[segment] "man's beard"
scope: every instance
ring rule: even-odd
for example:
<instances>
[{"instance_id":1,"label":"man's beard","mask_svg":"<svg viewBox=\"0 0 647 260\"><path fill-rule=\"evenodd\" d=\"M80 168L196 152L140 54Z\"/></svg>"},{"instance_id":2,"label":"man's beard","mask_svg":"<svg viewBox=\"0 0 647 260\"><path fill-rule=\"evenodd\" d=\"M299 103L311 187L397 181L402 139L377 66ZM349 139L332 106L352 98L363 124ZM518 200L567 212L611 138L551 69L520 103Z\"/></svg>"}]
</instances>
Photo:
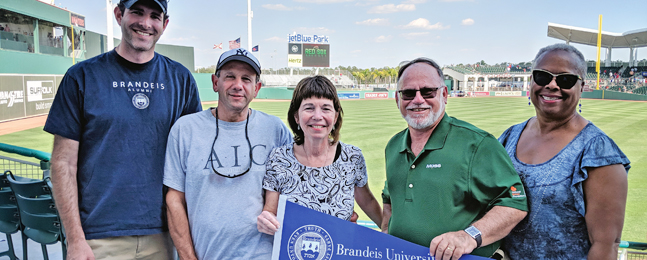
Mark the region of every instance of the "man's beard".
<instances>
[{"instance_id":1,"label":"man's beard","mask_svg":"<svg viewBox=\"0 0 647 260\"><path fill-rule=\"evenodd\" d=\"M411 105L407 106L407 109L424 108L430 108L430 113L424 116L414 117L408 114L404 115L403 117L406 121L410 127L420 130L425 129L431 126L440 118L444 115L445 103L443 102L439 102L439 106L436 113L433 111L431 106L427 105Z\"/></svg>"}]
</instances>

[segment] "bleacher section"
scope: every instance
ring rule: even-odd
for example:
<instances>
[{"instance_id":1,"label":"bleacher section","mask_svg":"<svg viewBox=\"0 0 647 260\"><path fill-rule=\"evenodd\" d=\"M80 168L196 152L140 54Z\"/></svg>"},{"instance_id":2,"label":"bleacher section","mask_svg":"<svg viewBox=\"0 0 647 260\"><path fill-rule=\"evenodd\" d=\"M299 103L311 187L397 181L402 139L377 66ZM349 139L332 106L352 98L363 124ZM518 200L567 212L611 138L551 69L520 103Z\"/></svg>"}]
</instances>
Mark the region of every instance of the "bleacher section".
<instances>
[{"instance_id":1,"label":"bleacher section","mask_svg":"<svg viewBox=\"0 0 647 260\"><path fill-rule=\"evenodd\" d=\"M636 94L647 95L647 86L644 86L633 90L633 93Z\"/></svg>"},{"instance_id":2,"label":"bleacher section","mask_svg":"<svg viewBox=\"0 0 647 260\"><path fill-rule=\"evenodd\" d=\"M295 87L299 81L306 77L308 77L311 75L289 75L267 74L261 74L261 81L265 87ZM323 75L333 82L337 88L348 88L357 84L352 79L345 75L339 76L327 75Z\"/></svg>"},{"instance_id":3,"label":"bleacher section","mask_svg":"<svg viewBox=\"0 0 647 260\"><path fill-rule=\"evenodd\" d=\"M632 77L631 72L633 68L634 74L635 75L642 75L642 72L647 71L647 66L639 66L637 67L629 67L626 69L624 71L621 77L628 78L628 77Z\"/></svg>"},{"instance_id":4,"label":"bleacher section","mask_svg":"<svg viewBox=\"0 0 647 260\"><path fill-rule=\"evenodd\" d=\"M480 66L476 68L477 71L483 74L502 74L506 72L506 68L502 67L488 66Z\"/></svg>"},{"instance_id":5,"label":"bleacher section","mask_svg":"<svg viewBox=\"0 0 647 260\"><path fill-rule=\"evenodd\" d=\"M609 78L609 73L610 73L614 74L619 72L620 71L622 67L600 67L600 77L601 79L605 79ZM595 66L591 67L588 67L587 72L587 78L590 79L596 79L597 75Z\"/></svg>"}]
</instances>

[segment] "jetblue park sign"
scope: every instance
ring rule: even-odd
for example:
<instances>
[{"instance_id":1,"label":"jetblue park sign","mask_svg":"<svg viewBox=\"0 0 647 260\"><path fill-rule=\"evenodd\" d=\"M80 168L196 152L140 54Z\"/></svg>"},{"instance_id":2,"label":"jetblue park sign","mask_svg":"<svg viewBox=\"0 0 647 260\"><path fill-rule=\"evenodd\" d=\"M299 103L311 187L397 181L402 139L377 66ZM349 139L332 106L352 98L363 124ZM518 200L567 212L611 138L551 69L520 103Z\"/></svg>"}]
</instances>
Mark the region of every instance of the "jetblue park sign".
<instances>
[{"instance_id":1,"label":"jetblue park sign","mask_svg":"<svg viewBox=\"0 0 647 260\"><path fill-rule=\"evenodd\" d=\"M308 35L293 33L295 34L288 34L288 67L329 67L330 56L329 55L330 48L329 41L329 37L324 35Z\"/></svg>"},{"instance_id":2,"label":"jetblue park sign","mask_svg":"<svg viewBox=\"0 0 647 260\"><path fill-rule=\"evenodd\" d=\"M324 35L306 35L300 34L294 33L296 34L288 34L288 42L291 43L304 43L323 44L329 44L329 37Z\"/></svg>"}]
</instances>

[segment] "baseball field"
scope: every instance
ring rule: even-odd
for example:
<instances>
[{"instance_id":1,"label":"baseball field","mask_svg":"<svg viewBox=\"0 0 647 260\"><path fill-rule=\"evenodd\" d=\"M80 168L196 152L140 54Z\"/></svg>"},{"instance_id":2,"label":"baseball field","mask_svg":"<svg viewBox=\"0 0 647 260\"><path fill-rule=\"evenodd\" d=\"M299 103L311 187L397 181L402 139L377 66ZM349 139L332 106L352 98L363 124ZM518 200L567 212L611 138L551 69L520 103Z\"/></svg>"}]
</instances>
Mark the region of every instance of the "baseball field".
<instances>
[{"instance_id":1,"label":"baseball field","mask_svg":"<svg viewBox=\"0 0 647 260\"><path fill-rule=\"evenodd\" d=\"M622 240L645 242L647 234L647 179L647 102L583 99L582 104L582 115L607 133L618 145L631 161L631 169L628 176L629 182L628 198ZM407 124L401 117L393 99L387 100L364 100L342 101L344 111L341 141L360 147L366 159L368 169L370 189L381 203L381 191L385 180L384 157L384 148L391 136L405 128ZM534 108L528 105L528 98L499 97L487 97L483 98L450 98L447 107L448 114L471 123L491 133L497 137L510 126L521 122L534 115ZM35 128L0 136L0 142L48 152L52 149L52 136L42 131L42 127ZM251 103L252 108L277 116L287 123L286 118L289 101L269 102L258 100ZM369 220L360 210L356 209L360 215L360 219Z\"/></svg>"}]
</instances>

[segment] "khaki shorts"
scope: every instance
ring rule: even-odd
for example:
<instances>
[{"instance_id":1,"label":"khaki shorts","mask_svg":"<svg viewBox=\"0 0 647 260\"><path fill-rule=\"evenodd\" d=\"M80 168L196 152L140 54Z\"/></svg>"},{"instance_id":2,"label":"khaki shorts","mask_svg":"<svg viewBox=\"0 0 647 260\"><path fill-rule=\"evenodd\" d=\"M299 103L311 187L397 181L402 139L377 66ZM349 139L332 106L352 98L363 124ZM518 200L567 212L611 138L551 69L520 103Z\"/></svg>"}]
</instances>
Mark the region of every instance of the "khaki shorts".
<instances>
[{"instance_id":1,"label":"khaki shorts","mask_svg":"<svg viewBox=\"0 0 647 260\"><path fill-rule=\"evenodd\" d=\"M168 233L160 233L160 234L137 236L126 236L87 240L87 242L91 248L97 260L101 259L106 260L139 259L138 260L173 260L173 246L172 241Z\"/></svg>"}]
</instances>

